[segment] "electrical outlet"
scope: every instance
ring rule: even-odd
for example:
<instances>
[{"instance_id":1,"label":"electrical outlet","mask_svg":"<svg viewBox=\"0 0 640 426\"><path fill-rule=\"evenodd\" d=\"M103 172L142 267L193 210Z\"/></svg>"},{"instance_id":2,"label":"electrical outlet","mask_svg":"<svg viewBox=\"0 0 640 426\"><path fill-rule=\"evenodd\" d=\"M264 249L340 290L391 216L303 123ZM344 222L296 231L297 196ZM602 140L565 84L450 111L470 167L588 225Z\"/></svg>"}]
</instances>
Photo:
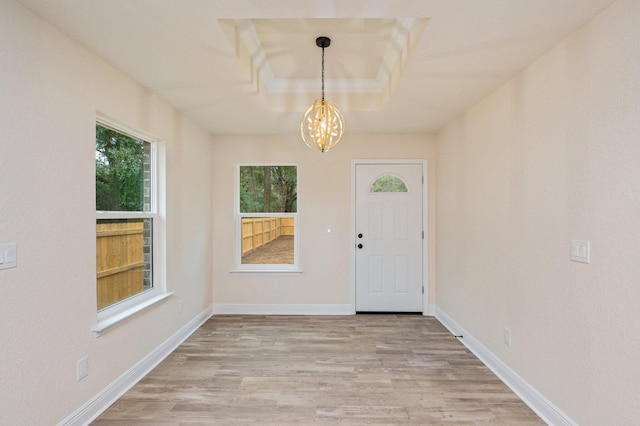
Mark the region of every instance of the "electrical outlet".
<instances>
[{"instance_id":1,"label":"electrical outlet","mask_svg":"<svg viewBox=\"0 0 640 426\"><path fill-rule=\"evenodd\" d=\"M77 380L79 381L87 376L88 376L88 357L84 357L77 362Z\"/></svg>"},{"instance_id":2,"label":"electrical outlet","mask_svg":"<svg viewBox=\"0 0 640 426\"><path fill-rule=\"evenodd\" d=\"M508 328L504 328L503 333L503 338L504 342L507 346L511 346L511 332Z\"/></svg>"}]
</instances>

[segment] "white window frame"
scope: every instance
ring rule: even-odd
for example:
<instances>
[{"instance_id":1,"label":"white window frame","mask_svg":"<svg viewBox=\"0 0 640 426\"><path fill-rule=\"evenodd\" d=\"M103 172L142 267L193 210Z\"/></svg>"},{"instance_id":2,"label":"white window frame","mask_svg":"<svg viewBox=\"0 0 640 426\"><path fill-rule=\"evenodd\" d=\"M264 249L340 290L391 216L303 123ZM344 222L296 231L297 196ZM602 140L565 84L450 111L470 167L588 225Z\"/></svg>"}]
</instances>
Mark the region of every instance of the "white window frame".
<instances>
[{"instance_id":1,"label":"white window frame","mask_svg":"<svg viewBox=\"0 0 640 426\"><path fill-rule=\"evenodd\" d=\"M166 261L165 227L164 166L164 147L161 141L143 131L124 125L101 114L97 114L94 125L101 125L150 144L150 196L151 200L149 212L103 211L96 211L96 220L107 219L152 219L152 288L143 291L97 311L97 323L91 330L98 336L130 317L170 297L174 292L167 292L166 283Z\"/></svg>"},{"instance_id":2,"label":"white window frame","mask_svg":"<svg viewBox=\"0 0 640 426\"><path fill-rule=\"evenodd\" d=\"M235 265L232 272L239 273L301 273L299 262L299 198L297 197L299 190L299 175L298 171L299 165L296 163L282 163L278 162L262 163L243 163L237 164L235 172L234 195L234 211L236 232L235 233ZM296 166L296 212L260 213L244 213L240 212L240 168L249 166L257 167L270 166ZM293 217L294 221L294 264L242 264L242 218L246 217Z\"/></svg>"}]
</instances>

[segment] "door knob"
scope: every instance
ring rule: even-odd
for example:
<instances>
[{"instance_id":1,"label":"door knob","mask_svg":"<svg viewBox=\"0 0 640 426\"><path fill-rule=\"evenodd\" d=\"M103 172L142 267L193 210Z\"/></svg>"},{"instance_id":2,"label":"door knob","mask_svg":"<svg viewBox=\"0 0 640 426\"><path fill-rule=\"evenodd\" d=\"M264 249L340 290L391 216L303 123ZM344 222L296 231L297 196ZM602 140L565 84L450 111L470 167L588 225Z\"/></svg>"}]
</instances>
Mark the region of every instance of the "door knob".
<instances>
[{"instance_id":1,"label":"door knob","mask_svg":"<svg viewBox=\"0 0 640 426\"><path fill-rule=\"evenodd\" d=\"M363 236L362 232L361 234L360 232L357 236L359 237L357 238L362 238Z\"/></svg>"},{"instance_id":2,"label":"door knob","mask_svg":"<svg viewBox=\"0 0 640 426\"><path fill-rule=\"evenodd\" d=\"M363 247L363 245L362 244L358 244L357 247L357 248L362 249Z\"/></svg>"}]
</instances>

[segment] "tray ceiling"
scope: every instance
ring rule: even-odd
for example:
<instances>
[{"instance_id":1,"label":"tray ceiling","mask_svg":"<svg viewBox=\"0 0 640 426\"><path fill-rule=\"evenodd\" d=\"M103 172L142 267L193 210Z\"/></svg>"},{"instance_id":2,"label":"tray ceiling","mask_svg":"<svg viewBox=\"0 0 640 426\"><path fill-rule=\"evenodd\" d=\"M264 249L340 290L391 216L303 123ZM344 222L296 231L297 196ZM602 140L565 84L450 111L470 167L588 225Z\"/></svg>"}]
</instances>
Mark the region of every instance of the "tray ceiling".
<instances>
[{"instance_id":1,"label":"tray ceiling","mask_svg":"<svg viewBox=\"0 0 640 426\"><path fill-rule=\"evenodd\" d=\"M610 4L613 0L328 0L321 2L310 0L135 0L19 0L29 9L173 105L213 134L278 134L297 133L302 115L311 102L320 95L321 49L315 45L315 38L321 35L329 36L333 42L325 51L327 98L343 107L348 120L348 132L385 134L434 133L565 38Z\"/></svg>"}]
</instances>

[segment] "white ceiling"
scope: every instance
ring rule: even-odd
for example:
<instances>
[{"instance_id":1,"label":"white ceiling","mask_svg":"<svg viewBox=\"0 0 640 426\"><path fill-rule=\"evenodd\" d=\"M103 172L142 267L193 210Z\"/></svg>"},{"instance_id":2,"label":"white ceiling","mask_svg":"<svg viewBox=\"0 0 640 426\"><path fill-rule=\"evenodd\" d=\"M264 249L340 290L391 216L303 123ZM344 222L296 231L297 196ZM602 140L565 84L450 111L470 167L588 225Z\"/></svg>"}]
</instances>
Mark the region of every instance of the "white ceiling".
<instances>
[{"instance_id":1,"label":"white ceiling","mask_svg":"<svg viewBox=\"0 0 640 426\"><path fill-rule=\"evenodd\" d=\"M27 7L166 100L213 134L282 134L298 132L302 114L315 98L320 97L321 51L314 43L317 36L328 35L333 41L325 51L326 98L340 105L347 115L347 132L391 134L434 133L609 5L612 0L207 0L19 0Z\"/></svg>"}]
</instances>

